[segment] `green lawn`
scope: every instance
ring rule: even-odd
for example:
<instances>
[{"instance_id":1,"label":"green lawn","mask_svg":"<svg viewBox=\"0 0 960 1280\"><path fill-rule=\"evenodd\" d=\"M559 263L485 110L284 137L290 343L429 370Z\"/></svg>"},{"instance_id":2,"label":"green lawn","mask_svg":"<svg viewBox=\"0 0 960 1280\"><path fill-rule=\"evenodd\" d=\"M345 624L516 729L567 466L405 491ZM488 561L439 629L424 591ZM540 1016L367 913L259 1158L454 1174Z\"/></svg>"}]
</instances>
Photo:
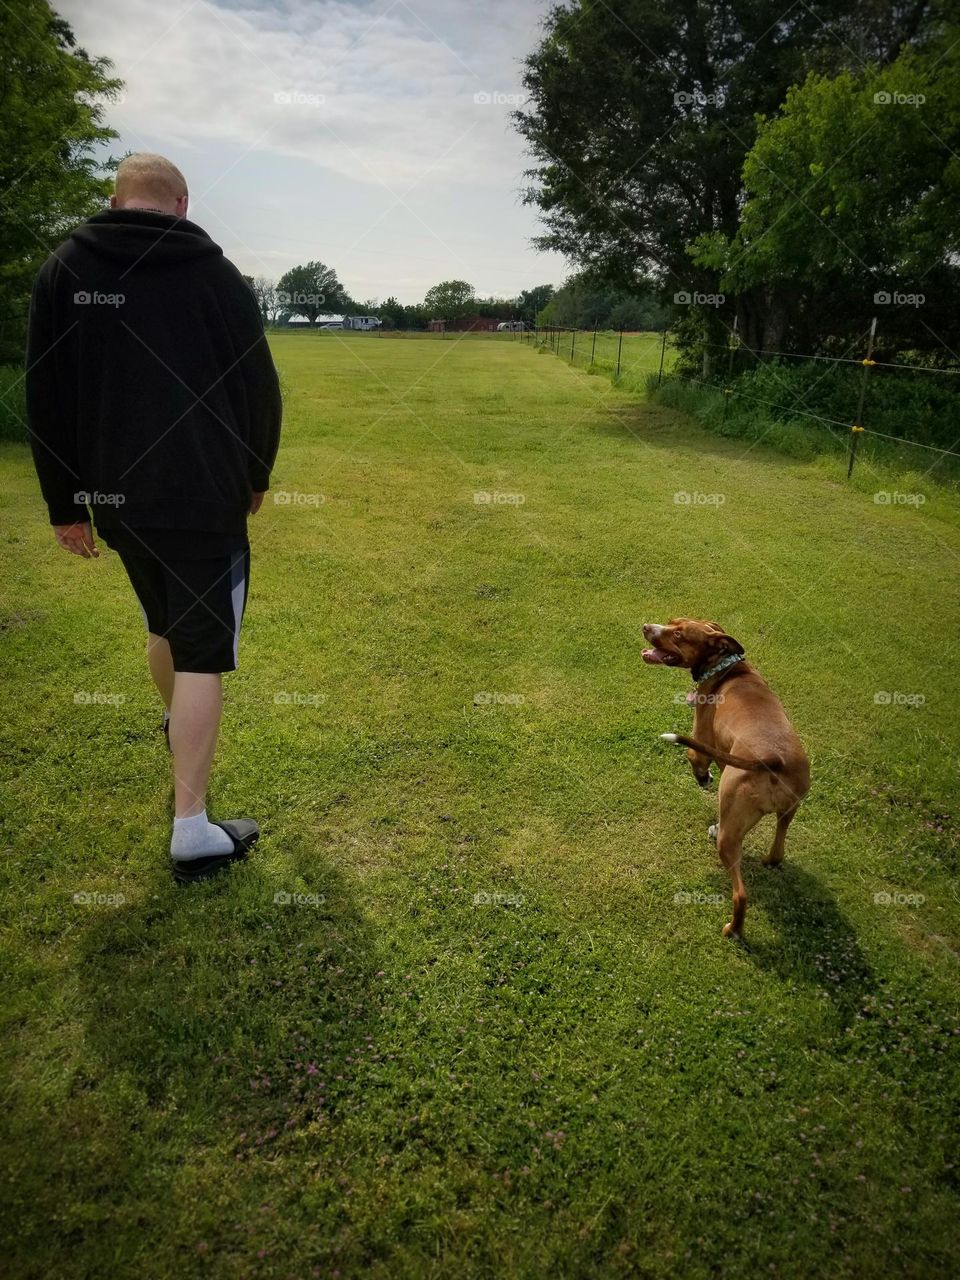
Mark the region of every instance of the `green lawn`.
<instances>
[{"instance_id":1,"label":"green lawn","mask_svg":"<svg viewBox=\"0 0 960 1280\"><path fill-rule=\"evenodd\" d=\"M210 884L176 889L168 872L169 767L143 662L140 615L115 555L84 563L55 549L23 447L0 450L3 531L4 817L4 1273L16 1277L474 1278L957 1275L960 907L956 896L960 519L949 506L884 506L841 482L840 462L812 465L702 432L680 416L516 341L395 341L368 336L281 335L272 340L289 399L274 496L252 523L254 574L238 673L231 676L211 814L258 817L265 833L248 863ZM747 947L722 939L730 888L705 833L716 803L657 734L689 725L685 674L640 665L640 623L679 613L723 621L782 697L813 759L814 787L790 833L785 871L762 869L766 823L747 842ZM677 492L725 500L674 502Z\"/></svg>"}]
</instances>

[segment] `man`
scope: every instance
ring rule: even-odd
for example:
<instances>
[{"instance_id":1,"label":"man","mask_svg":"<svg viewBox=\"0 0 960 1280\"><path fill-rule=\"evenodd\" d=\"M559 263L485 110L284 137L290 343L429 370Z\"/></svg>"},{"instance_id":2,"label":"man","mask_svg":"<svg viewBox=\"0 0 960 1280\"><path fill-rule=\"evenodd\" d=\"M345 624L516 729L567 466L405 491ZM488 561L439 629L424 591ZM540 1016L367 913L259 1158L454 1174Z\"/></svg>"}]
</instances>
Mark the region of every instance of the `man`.
<instances>
[{"instance_id":1,"label":"man","mask_svg":"<svg viewBox=\"0 0 960 1280\"><path fill-rule=\"evenodd\" d=\"M111 208L80 225L49 257L35 281L30 313L26 379L28 423L35 465L58 544L76 556L98 557L88 503L101 538L119 555L138 597L147 627L147 664L165 706L164 727L173 756L175 811L170 851L178 881L201 879L245 854L260 832L251 819L212 823L206 816L206 794L222 710L221 673L236 668L239 631L248 590L249 564L246 518L260 508L278 447L281 417L280 388L252 290L201 227L187 220L188 191L181 171L160 155L131 154L118 167Z\"/></svg>"}]
</instances>

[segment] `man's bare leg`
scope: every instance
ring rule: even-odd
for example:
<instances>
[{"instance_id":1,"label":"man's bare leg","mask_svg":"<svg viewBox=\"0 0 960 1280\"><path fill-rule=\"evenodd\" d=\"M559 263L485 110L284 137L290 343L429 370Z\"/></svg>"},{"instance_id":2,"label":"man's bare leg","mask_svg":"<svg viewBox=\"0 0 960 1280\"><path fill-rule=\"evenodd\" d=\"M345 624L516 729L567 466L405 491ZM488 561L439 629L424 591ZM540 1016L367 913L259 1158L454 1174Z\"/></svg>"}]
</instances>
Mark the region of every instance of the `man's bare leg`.
<instances>
[{"instance_id":1,"label":"man's bare leg","mask_svg":"<svg viewBox=\"0 0 960 1280\"><path fill-rule=\"evenodd\" d=\"M220 674L175 672L170 719L170 743L174 763L175 813L170 849L176 878L181 881L192 880L213 873L237 857L242 857L259 836L257 824L249 819L234 819L227 822L209 822L205 806L206 791L216 747L222 710L222 691Z\"/></svg>"},{"instance_id":2,"label":"man's bare leg","mask_svg":"<svg viewBox=\"0 0 960 1280\"><path fill-rule=\"evenodd\" d=\"M207 787L216 745L222 710L222 688L220 675L188 672L178 672L175 677L170 716L170 744L174 759L175 799L175 815L178 819L192 817L204 811Z\"/></svg>"},{"instance_id":3,"label":"man's bare leg","mask_svg":"<svg viewBox=\"0 0 960 1280\"><path fill-rule=\"evenodd\" d=\"M174 681L175 675L172 656L167 639L148 632L147 645L147 659L152 678L168 713L171 708L174 690Z\"/></svg>"}]
</instances>

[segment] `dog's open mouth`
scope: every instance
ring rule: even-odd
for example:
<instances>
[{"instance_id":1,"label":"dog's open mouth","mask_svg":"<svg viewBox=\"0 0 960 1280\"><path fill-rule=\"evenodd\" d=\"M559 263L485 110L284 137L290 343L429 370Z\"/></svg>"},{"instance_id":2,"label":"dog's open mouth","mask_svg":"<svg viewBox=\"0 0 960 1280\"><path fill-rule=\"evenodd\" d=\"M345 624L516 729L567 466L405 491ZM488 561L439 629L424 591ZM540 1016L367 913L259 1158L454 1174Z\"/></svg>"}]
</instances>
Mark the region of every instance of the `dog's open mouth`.
<instances>
[{"instance_id":1,"label":"dog's open mouth","mask_svg":"<svg viewBox=\"0 0 960 1280\"><path fill-rule=\"evenodd\" d=\"M681 660L679 656L667 653L656 648L642 650L641 655L643 661L649 664L675 666L680 664Z\"/></svg>"}]
</instances>

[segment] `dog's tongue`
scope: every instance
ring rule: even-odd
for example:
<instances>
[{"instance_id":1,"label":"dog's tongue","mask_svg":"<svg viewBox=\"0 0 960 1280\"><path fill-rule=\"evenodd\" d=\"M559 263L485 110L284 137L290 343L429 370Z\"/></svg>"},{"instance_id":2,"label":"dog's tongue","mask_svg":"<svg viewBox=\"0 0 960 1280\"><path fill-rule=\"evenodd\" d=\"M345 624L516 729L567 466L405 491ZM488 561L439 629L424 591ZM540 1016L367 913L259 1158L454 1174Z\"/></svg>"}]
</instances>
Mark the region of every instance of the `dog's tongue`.
<instances>
[{"instance_id":1,"label":"dog's tongue","mask_svg":"<svg viewBox=\"0 0 960 1280\"><path fill-rule=\"evenodd\" d=\"M650 664L662 664L664 661L664 656L657 650L652 648L650 649L642 650L641 657L644 662Z\"/></svg>"}]
</instances>

